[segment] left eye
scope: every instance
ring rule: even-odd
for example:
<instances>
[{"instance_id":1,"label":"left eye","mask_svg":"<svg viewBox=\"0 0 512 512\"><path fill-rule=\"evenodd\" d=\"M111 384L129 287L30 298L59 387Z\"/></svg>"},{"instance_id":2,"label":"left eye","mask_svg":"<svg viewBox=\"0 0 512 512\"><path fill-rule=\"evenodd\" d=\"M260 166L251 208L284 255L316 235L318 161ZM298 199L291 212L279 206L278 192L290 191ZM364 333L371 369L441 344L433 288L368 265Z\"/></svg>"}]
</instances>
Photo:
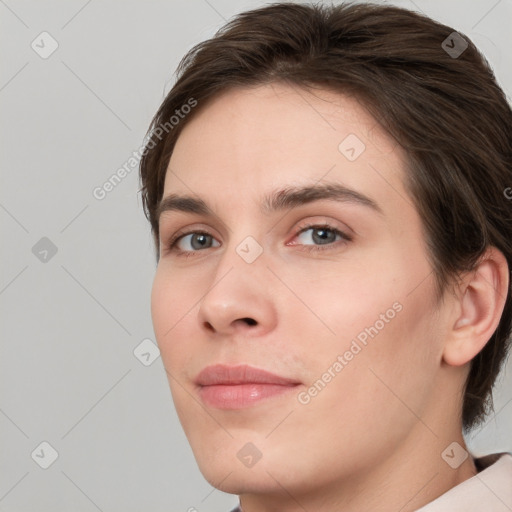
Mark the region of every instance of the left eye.
<instances>
[{"instance_id":1,"label":"left eye","mask_svg":"<svg viewBox=\"0 0 512 512\"><path fill-rule=\"evenodd\" d=\"M349 237L339 230L326 225L321 225L317 226L309 226L301 230L297 237L303 245L327 245L342 239L349 240ZM305 243L310 239L314 243L312 244Z\"/></svg>"}]
</instances>

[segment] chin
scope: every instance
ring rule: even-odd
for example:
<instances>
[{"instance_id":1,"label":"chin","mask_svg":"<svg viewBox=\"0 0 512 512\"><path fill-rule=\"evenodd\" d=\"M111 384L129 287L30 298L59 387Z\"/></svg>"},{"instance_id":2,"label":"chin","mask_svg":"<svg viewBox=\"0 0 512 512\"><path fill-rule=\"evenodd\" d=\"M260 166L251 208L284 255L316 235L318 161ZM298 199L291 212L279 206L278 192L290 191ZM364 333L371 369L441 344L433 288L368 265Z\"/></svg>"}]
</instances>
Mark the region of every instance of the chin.
<instances>
[{"instance_id":1,"label":"chin","mask_svg":"<svg viewBox=\"0 0 512 512\"><path fill-rule=\"evenodd\" d=\"M193 443L198 439L192 439L191 446L200 471L205 479L215 488L230 494L255 493L278 493L282 491L282 486L293 485L289 478L293 475L289 467L294 465L288 461L289 457L285 457L266 440L264 435L258 436L255 432L251 436L245 435L227 439L228 435L222 431L222 440L217 436L206 437L201 436L198 443ZM247 441L250 437L254 441Z\"/></svg>"},{"instance_id":2,"label":"chin","mask_svg":"<svg viewBox=\"0 0 512 512\"><path fill-rule=\"evenodd\" d=\"M239 495L247 493L262 494L268 494L281 493L283 486L288 488L288 483L282 481L282 478L276 477L276 473L281 474L283 473L282 469L271 466L264 466L261 460L255 467L250 468L240 467L240 464L220 464L202 463L198 461L199 468L203 476L212 486L221 491L226 493Z\"/></svg>"}]
</instances>

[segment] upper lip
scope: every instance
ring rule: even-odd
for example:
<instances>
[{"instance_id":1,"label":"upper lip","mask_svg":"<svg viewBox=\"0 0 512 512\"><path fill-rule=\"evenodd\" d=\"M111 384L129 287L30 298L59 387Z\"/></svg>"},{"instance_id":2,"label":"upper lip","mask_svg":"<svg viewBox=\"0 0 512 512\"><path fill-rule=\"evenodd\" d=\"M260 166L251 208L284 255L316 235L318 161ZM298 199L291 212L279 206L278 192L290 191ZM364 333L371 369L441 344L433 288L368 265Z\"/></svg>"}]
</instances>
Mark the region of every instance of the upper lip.
<instances>
[{"instance_id":1,"label":"upper lip","mask_svg":"<svg viewBox=\"0 0 512 512\"><path fill-rule=\"evenodd\" d=\"M216 364L205 368L199 373L195 381L199 386L222 385L231 385L255 383L266 384L287 385L289 386L299 384L299 382L295 380L277 375L270 372L247 365L230 366L221 364Z\"/></svg>"}]
</instances>

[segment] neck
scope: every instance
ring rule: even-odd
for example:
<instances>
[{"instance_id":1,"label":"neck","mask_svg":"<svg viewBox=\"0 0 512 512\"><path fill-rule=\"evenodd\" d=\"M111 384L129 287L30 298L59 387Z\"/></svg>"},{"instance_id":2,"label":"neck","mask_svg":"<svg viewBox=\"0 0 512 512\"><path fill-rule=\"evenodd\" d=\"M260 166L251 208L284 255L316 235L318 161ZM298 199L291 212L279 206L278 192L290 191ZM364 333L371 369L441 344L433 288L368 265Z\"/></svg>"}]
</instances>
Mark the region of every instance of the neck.
<instances>
[{"instance_id":1,"label":"neck","mask_svg":"<svg viewBox=\"0 0 512 512\"><path fill-rule=\"evenodd\" d=\"M345 512L359 512L363 510L378 510L382 512L412 512L432 501L452 488L475 475L477 471L470 455L464 462L460 463L466 447L460 428L444 432L441 428L431 429L419 420L408 438L389 456L377 457L373 462L371 469L363 474L353 474L328 482L313 493L304 494L294 489L282 489L270 495L240 495L240 501L243 512L302 512L306 511L327 512L334 510ZM454 441L462 448L447 449ZM443 432L442 437L436 432Z\"/></svg>"}]
</instances>

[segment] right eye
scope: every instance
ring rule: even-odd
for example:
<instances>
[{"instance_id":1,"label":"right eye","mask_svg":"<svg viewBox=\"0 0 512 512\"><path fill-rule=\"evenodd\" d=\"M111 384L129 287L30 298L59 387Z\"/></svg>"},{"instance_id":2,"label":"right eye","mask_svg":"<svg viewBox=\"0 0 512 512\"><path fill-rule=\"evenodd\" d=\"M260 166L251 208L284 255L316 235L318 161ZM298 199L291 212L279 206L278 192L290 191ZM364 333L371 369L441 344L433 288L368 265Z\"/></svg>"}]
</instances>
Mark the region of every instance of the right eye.
<instances>
[{"instance_id":1,"label":"right eye","mask_svg":"<svg viewBox=\"0 0 512 512\"><path fill-rule=\"evenodd\" d=\"M168 245L169 252L176 252L178 256L181 255L189 255L200 250L220 246L220 243L215 240L211 234L205 231L198 230L180 234L179 234L172 239ZM217 245L213 245L214 242L217 242Z\"/></svg>"}]
</instances>

